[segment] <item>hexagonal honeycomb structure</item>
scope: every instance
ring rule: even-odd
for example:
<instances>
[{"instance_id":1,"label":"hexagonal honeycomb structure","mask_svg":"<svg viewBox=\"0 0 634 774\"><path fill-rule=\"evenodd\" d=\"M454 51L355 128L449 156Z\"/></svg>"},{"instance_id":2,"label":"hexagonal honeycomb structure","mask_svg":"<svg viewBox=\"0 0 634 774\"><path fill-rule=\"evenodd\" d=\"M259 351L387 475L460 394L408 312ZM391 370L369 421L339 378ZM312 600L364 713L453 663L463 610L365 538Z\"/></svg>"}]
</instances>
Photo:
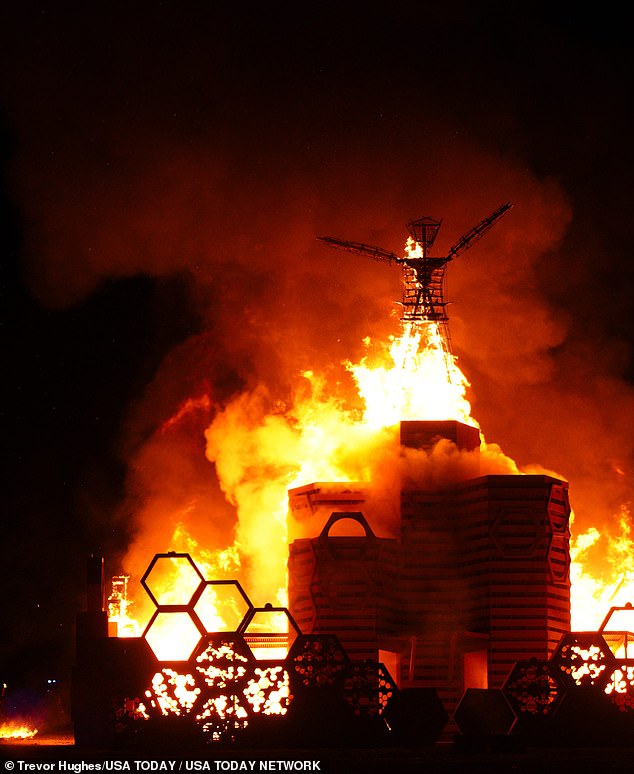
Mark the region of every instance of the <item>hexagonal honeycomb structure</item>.
<instances>
[{"instance_id":1,"label":"hexagonal honeycomb structure","mask_svg":"<svg viewBox=\"0 0 634 774\"><path fill-rule=\"evenodd\" d=\"M571 686L587 687L596 686L603 689L615 665L615 659L603 636L597 632L571 632L563 635L550 661L556 672Z\"/></svg>"},{"instance_id":2,"label":"hexagonal honeycomb structure","mask_svg":"<svg viewBox=\"0 0 634 774\"><path fill-rule=\"evenodd\" d=\"M159 610L154 613L143 635L157 659L162 662L177 662L189 660L199 643L203 634L187 610Z\"/></svg>"},{"instance_id":3,"label":"hexagonal honeycomb structure","mask_svg":"<svg viewBox=\"0 0 634 774\"><path fill-rule=\"evenodd\" d=\"M335 635L312 634L298 636L288 653L288 658L292 678L299 681L305 688L320 688L340 683L349 664L349 659L339 640Z\"/></svg>"},{"instance_id":4,"label":"hexagonal honeycomb structure","mask_svg":"<svg viewBox=\"0 0 634 774\"><path fill-rule=\"evenodd\" d=\"M262 608L254 608L249 616L245 620L240 628L240 632L258 661L274 660L278 661L286 659L291 647L301 632L287 608L267 605Z\"/></svg>"},{"instance_id":5,"label":"hexagonal honeycomb structure","mask_svg":"<svg viewBox=\"0 0 634 774\"><path fill-rule=\"evenodd\" d=\"M502 688L502 692L519 720L525 717L540 717L552 715L559 705L565 692L565 686L555 667L548 662L533 658L528 660L518 661L510 673Z\"/></svg>"},{"instance_id":6,"label":"hexagonal honeycomb structure","mask_svg":"<svg viewBox=\"0 0 634 774\"><path fill-rule=\"evenodd\" d=\"M254 657L242 638L236 635L211 635L203 640L195 658L195 669L202 679L204 684L200 703L196 718L203 731L212 741L231 740L248 724L249 706L244 693L254 668Z\"/></svg>"},{"instance_id":7,"label":"hexagonal honeycomb structure","mask_svg":"<svg viewBox=\"0 0 634 774\"><path fill-rule=\"evenodd\" d=\"M356 717L365 715L374 716L382 715L389 701L399 690L385 666L380 663L366 660L361 662L351 662L345 672L343 685L344 697L351 707Z\"/></svg>"},{"instance_id":8,"label":"hexagonal honeycomb structure","mask_svg":"<svg viewBox=\"0 0 634 774\"><path fill-rule=\"evenodd\" d=\"M623 713L634 713L634 659L622 659L616 662L616 667L611 673L604 690L610 701Z\"/></svg>"},{"instance_id":9,"label":"hexagonal honeycomb structure","mask_svg":"<svg viewBox=\"0 0 634 774\"><path fill-rule=\"evenodd\" d=\"M194 611L208 633L237 632L246 618L250 617L253 606L239 583L234 580L226 581L220 580L218 581L206 581L201 593L194 606Z\"/></svg>"},{"instance_id":10,"label":"hexagonal honeycomb structure","mask_svg":"<svg viewBox=\"0 0 634 774\"><path fill-rule=\"evenodd\" d=\"M456 723L464 736L496 736L509 734L517 718L500 689L490 689L468 688L465 692L453 716Z\"/></svg>"},{"instance_id":11,"label":"hexagonal honeycomb structure","mask_svg":"<svg viewBox=\"0 0 634 774\"><path fill-rule=\"evenodd\" d=\"M157 607L168 606L187 606L195 602L203 589L204 578L188 553L169 552L162 554L156 554L141 580L141 584Z\"/></svg>"},{"instance_id":12,"label":"hexagonal honeycomb structure","mask_svg":"<svg viewBox=\"0 0 634 774\"><path fill-rule=\"evenodd\" d=\"M283 715L287 713L289 705L294 700L290 690L290 681L288 671L281 665L273 665L260 668L256 667L253 671L253 675L248 681L243 693L253 712L265 715Z\"/></svg>"},{"instance_id":13,"label":"hexagonal honeycomb structure","mask_svg":"<svg viewBox=\"0 0 634 774\"><path fill-rule=\"evenodd\" d=\"M200 682L194 672L188 672L182 673L169 667L165 667L153 676L151 686L146 690L145 694L152 708L163 716L172 715L181 716L189 713L199 701L201 690Z\"/></svg>"}]
</instances>

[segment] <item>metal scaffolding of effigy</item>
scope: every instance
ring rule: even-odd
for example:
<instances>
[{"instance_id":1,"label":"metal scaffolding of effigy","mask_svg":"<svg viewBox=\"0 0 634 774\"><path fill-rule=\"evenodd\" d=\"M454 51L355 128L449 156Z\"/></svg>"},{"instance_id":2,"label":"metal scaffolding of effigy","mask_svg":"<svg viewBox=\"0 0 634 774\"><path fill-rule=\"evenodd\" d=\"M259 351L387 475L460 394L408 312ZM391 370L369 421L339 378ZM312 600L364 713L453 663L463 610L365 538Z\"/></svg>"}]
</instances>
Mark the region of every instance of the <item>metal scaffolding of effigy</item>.
<instances>
[{"instance_id":1,"label":"metal scaffolding of effigy","mask_svg":"<svg viewBox=\"0 0 634 774\"><path fill-rule=\"evenodd\" d=\"M401 256L380 247L323 235L317 238L331 247L362 255L381 262L398 265L402 270L402 323L416 326L435 324L441 337L443 349L447 355L452 354L445 295L446 270L449 262L470 248L502 218L513 206L507 202L460 237L444 256L431 256L431 250L442 222L426 216L408 222L407 227L410 237L410 247L406 256Z\"/></svg>"}]
</instances>

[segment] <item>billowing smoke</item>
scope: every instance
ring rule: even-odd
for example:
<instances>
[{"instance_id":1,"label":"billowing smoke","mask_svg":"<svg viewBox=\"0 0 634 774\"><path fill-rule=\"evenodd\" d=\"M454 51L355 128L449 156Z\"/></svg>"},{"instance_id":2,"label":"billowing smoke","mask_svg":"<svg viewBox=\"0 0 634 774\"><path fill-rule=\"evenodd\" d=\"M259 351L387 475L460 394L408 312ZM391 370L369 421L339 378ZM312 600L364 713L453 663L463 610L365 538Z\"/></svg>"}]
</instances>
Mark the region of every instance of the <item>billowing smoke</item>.
<instances>
[{"instance_id":1,"label":"billowing smoke","mask_svg":"<svg viewBox=\"0 0 634 774\"><path fill-rule=\"evenodd\" d=\"M406 220L425 214L444 219L436 248L441 254L465 231L504 202L513 201L514 209L483 241L448 267L450 328L459 362L472 384L472 409L488 439L502 446L488 472L539 463L570 480L577 529L613 529L620 506L631 501L633 390L620 376L623 361L594 327L589 341L574 303L557 308L548 284L592 255L570 254L563 241L575 213L564 185L533 172L520 152L456 132L456 119L446 105L435 115L410 107L410 94L383 86L380 100L370 86L348 93L331 73L323 84L314 71L308 84L285 72L279 60L265 68L270 80L256 85L253 53L245 73L221 34L226 18L203 45L198 35L190 48L168 53L155 78L143 58L150 48L155 66L160 40L144 41L136 23L110 59L101 46L87 71L68 65L62 42L42 51L51 57L50 68L25 73L26 87L42 89L38 112L24 93L12 94L9 105L17 139L13 184L25 223L24 262L30 288L42 303L57 308L80 303L105 281L141 276L183 276L199 328L169 353L130 409L121 432L121 448L128 471L128 494L119 511L133 524L134 538L123 567L139 573L155 551L188 547L172 543L178 525L201 546L228 547L236 537L260 573L266 574L267 540L278 540L276 530L261 530L262 551L249 546L244 527L250 519L276 519L268 502L259 500L257 513L236 515L236 491L267 475L289 480L279 461L254 471L246 462L266 427L267 443L284 448L291 469L297 442L290 418L308 371L328 380L333 398L354 402L353 383L342 362L361 358L363 338L383 339L398 330L399 273L394 268L323 248L315 238L324 233L402 251ZM80 45L79 61L87 62L91 37ZM242 459L243 471L234 475L228 458ZM193 34L194 25L181 19L178 24ZM432 476L418 460L419 475ZM284 82L278 94L272 76Z\"/></svg>"}]
</instances>

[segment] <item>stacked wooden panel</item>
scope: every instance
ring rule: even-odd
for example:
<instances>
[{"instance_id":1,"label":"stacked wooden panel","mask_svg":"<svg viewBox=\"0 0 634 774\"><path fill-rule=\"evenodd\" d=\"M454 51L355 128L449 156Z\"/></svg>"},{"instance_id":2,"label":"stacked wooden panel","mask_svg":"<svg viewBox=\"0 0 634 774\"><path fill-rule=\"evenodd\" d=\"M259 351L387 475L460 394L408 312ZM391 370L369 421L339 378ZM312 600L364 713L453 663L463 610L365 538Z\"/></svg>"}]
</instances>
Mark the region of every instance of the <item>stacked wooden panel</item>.
<instances>
[{"instance_id":1,"label":"stacked wooden panel","mask_svg":"<svg viewBox=\"0 0 634 774\"><path fill-rule=\"evenodd\" d=\"M464 543L461 560L461 572L469 586L469 630L489 634L489 687L500 687L517 660L534 657L546 660L551 655L562 634L570 629L570 602L567 563L569 534L566 484L549 476L532 475L528 476L488 476L465 483L452 493L462 528Z\"/></svg>"},{"instance_id":2,"label":"stacked wooden panel","mask_svg":"<svg viewBox=\"0 0 634 774\"><path fill-rule=\"evenodd\" d=\"M298 538L313 537L319 534L333 512L363 512L367 497L367 484L352 482L316 482L289 490L289 510L288 525L289 539L291 543ZM357 529L356 533L363 532Z\"/></svg>"},{"instance_id":3,"label":"stacked wooden panel","mask_svg":"<svg viewBox=\"0 0 634 774\"><path fill-rule=\"evenodd\" d=\"M295 540L290 547L289 570L290 610L304 632L336 633L352 658L376 658L380 649L397 655L403 685L436 688L450 710L456 706L466 687L500 687L517 660L534 657L547 660L570 625L568 493L566 483L546 475L483 476L433 490L411 487L401 492L400 540L377 538L362 515L354 510L364 505L364 492L358 484L315 484L292 491L289 496L295 523L326 524L319 536ZM479 444L478 430L455 422L403 422L400 432L403 445L428 449L438 437L449 437L460 449L473 451ZM332 511L362 525L362 535L331 536Z\"/></svg>"},{"instance_id":4,"label":"stacked wooden panel","mask_svg":"<svg viewBox=\"0 0 634 774\"><path fill-rule=\"evenodd\" d=\"M404 658L408 663L402 665L402 674L408 674L407 684L413 687L435 687L445 702L458 690L462 675L456 665L455 634L464 630L463 609L464 584L459 574L460 544L446 496L441 492L407 491L402 494L401 552L401 571L398 583L400 622L400 631L415 638Z\"/></svg>"},{"instance_id":5,"label":"stacked wooden panel","mask_svg":"<svg viewBox=\"0 0 634 774\"><path fill-rule=\"evenodd\" d=\"M372 537L321 537L297 540L291 546L289 557L289 609L302 631L308 633L336 633L351 659L378 659L382 606L389 593L388 588L394 556L394 541Z\"/></svg>"}]
</instances>

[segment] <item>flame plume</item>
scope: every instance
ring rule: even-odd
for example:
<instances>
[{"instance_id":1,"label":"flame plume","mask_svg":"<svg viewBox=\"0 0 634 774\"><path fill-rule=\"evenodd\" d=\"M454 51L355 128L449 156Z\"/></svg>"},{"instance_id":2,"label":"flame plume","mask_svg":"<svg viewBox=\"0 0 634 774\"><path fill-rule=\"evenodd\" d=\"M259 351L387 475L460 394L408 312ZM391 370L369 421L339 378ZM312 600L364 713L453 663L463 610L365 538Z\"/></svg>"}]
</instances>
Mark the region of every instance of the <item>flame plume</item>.
<instances>
[{"instance_id":1,"label":"flame plume","mask_svg":"<svg viewBox=\"0 0 634 774\"><path fill-rule=\"evenodd\" d=\"M522 474L517 464L495 444L488 444L481 433L481 447L477 452L459 452L449 443L439 443L432 452L399 452L397 425L403 419L443 420L452 419L478 427L467 398L469 384L434 323L404 323L401 335L391 337L386 344L365 339L365 353L360 362L343 364L354 380L362 408L341 399L325 377L308 370L301 375L300 386L288 404L281 404L264 384L240 394L215 415L205 434L207 459L214 465L223 494L237 514L234 544L212 551L201 547L178 518L169 549L190 553L207 578L239 578L257 604L286 604L286 569L288 545L287 490L314 481L365 482L375 493L382 490L384 506L395 494L401 476L410 475L423 484L442 485L461 478L495 473ZM577 536L573 542L571 574L573 629L596 629L612 604L634 598L634 544L631 537L629 509L623 507L620 538L603 537L593 528ZM589 567L585 560L589 547L602 540L608 544L609 570ZM389 505L387 515L378 511L378 530L390 534ZM536 465L525 472L548 472Z\"/></svg>"},{"instance_id":2,"label":"flame plume","mask_svg":"<svg viewBox=\"0 0 634 774\"><path fill-rule=\"evenodd\" d=\"M576 536L571 545L571 589L572 629L580 631L592 631L597 629L612 606L623 606L634 601L634 540L632 533L630 508L624 504L621 508L618 517L620 529L618 535L602 534L594 526ZM588 557L590 550L600 545L604 546L606 559L599 568L591 564ZM631 621L634 630L634 614Z\"/></svg>"},{"instance_id":3,"label":"flame plume","mask_svg":"<svg viewBox=\"0 0 634 774\"><path fill-rule=\"evenodd\" d=\"M402 420L454 419L477 427L477 423L471 415L471 407L466 398L466 390L470 385L451 354L436 323L419 324L405 323L402 337L391 337L388 355L382 358L382 363L369 365L369 354L358 364L346 363L355 379L361 396L365 403L364 424L378 429L395 425ZM365 339L366 347L370 348L370 339Z\"/></svg>"},{"instance_id":4,"label":"flame plume","mask_svg":"<svg viewBox=\"0 0 634 774\"><path fill-rule=\"evenodd\" d=\"M477 426L465 395L469 385L446 346L436 324L409 323L403 327L402 336L393 336L386 345L365 340L366 353L359 363L345 362L345 367L354 379L358 393L356 406L336 396L324 377L308 370L302 374L300 385L289 404L281 405L264 384L238 395L217 413L206 432L206 456L214 465L226 500L236 509L237 521L234 544L214 553L201 548L179 520L175 529L169 549L189 552L207 577L240 577L257 601L286 605L287 519L287 489L314 481L356 481L395 492L399 471L398 423L402 418L455 419ZM517 472L511 460L483 442L501 461L504 472Z\"/></svg>"}]
</instances>

